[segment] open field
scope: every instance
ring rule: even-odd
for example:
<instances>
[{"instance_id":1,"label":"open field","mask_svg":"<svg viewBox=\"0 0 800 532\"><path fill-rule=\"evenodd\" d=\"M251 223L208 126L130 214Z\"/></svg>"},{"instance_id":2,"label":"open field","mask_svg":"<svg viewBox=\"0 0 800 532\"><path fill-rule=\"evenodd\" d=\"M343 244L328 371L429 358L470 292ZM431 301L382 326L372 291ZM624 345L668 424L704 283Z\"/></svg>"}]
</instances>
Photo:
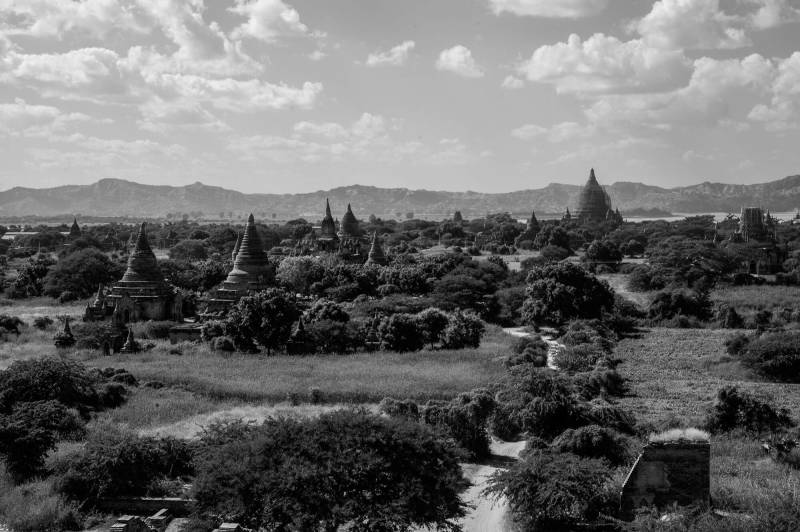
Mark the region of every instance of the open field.
<instances>
[{"instance_id":1,"label":"open field","mask_svg":"<svg viewBox=\"0 0 800 532\"><path fill-rule=\"evenodd\" d=\"M800 299L800 287L788 286L762 285L764 286L744 286L719 288L711 292L711 298L715 305L724 303L734 307L742 316L749 316L760 310L771 310L794 309Z\"/></svg>"}]
</instances>

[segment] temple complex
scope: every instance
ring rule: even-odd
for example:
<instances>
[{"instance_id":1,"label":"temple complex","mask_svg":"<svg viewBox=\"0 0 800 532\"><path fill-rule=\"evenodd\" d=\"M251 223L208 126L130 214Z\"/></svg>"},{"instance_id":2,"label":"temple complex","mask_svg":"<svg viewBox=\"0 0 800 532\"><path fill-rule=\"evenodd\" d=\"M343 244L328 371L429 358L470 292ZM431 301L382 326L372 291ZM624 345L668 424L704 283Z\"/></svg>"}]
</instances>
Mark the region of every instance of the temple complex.
<instances>
[{"instance_id":1,"label":"temple complex","mask_svg":"<svg viewBox=\"0 0 800 532\"><path fill-rule=\"evenodd\" d=\"M78 219L74 218L73 223L71 227L68 235L70 239L73 239L78 238L82 236L82 232L79 225L78 226L77 220Z\"/></svg>"},{"instance_id":2,"label":"temple complex","mask_svg":"<svg viewBox=\"0 0 800 532\"><path fill-rule=\"evenodd\" d=\"M209 300L206 313L212 313L223 310L250 293L260 291L269 287L273 279L273 272L256 227L253 214L250 213L244 232L240 235L233 252L234 257L233 268L219 289L217 289Z\"/></svg>"},{"instance_id":3,"label":"temple complex","mask_svg":"<svg viewBox=\"0 0 800 532\"><path fill-rule=\"evenodd\" d=\"M579 199L578 207L573 216L580 222L584 224L588 223L593 224L604 222L608 220L621 221L621 217L618 211L613 211L610 199L607 193L599 183L596 178L594 169L591 168L589 179L580 194Z\"/></svg>"},{"instance_id":4,"label":"temple complex","mask_svg":"<svg viewBox=\"0 0 800 532\"><path fill-rule=\"evenodd\" d=\"M358 222L349 203L340 224L335 221L331 213L330 202L326 200L325 215L318 229L314 229L295 245L292 255L298 256L322 253L334 253L346 260L363 263L366 259L365 252L365 240L361 233Z\"/></svg>"},{"instance_id":5,"label":"temple complex","mask_svg":"<svg viewBox=\"0 0 800 532\"><path fill-rule=\"evenodd\" d=\"M755 207L742 207L740 215L739 227L737 231L731 234L731 241L738 242L767 242L776 240L775 227L775 221L767 210L766 215L761 208Z\"/></svg>"},{"instance_id":6,"label":"temple complex","mask_svg":"<svg viewBox=\"0 0 800 532\"><path fill-rule=\"evenodd\" d=\"M99 287L95 300L87 305L84 319L88 321L101 320L110 316L115 325L121 325L140 320L168 320L179 321L183 320L182 307L182 297L173 287L169 285L158 267L156 258L147 239L146 224L142 223L136 240L128 261L127 268L121 280L114 284L108 292Z\"/></svg>"},{"instance_id":7,"label":"temple complex","mask_svg":"<svg viewBox=\"0 0 800 532\"><path fill-rule=\"evenodd\" d=\"M777 222L771 215L769 211L764 212L763 208L755 207L743 207L740 214L739 225L736 231L732 232L728 239L728 243L744 245L750 249L749 257L742 262L741 271L758 275L773 274L781 271L783 262L788 258L788 248L785 244L781 246L778 242L776 231ZM715 230L715 242L719 242L720 238Z\"/></svg>"},{"instance_id":8,"label":"temple complex","mask_svg":"<svg viewBox=\"0 0 800 532\"><path fill-rule=\"evenodd\" d=\"M541 227L536 217L535 212L532 211L531 216L528 220L526 225L526 229L515 239L515 245L519 246L520 242L531 242L535 239L539 232Z\"/></svg>"}]
</instances>

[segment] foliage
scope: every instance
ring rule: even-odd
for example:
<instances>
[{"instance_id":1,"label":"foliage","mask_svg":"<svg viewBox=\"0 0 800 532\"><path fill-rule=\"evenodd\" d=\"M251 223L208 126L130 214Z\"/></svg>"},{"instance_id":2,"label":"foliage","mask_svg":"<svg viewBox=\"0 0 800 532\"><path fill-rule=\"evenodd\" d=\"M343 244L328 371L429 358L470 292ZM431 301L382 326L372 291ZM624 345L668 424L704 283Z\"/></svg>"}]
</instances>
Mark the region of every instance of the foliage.
<instances>
[{"instance_id":1,"label":"foliage","mask_svg":"<svg viewBox=\"0 0 800 532\"><path fill-rule=\"evenodd\" d=\"M568 429L555 439L552 444L552 448L560 453L568 452L586 458L606 459L612 466L618 466L628 463L631 458L631 452L630 443L628 439L612 429L596 425L589 425L575 429Z\"/></svg>"},{"instance_id":2,"label":"foliage","mask_svg":"<svg viewBox=\"0 0 800 532\"><path fill-rule=\"evenodd\" d=\"M593 265L604 264L615 266L621 262L622 258L622 253L617 245L611 240L604 239L602 240L594 240L588 247L583 259Z\"/></svg>"},{"instance_id":3,"label":"foliage","mask_svg":"<svg viewBox=\"0 0 800 532\"><path fill-rule=\"evenodd\" d=\"M18 335L22 332L18 328L25 325L25 323L19 317L15 316L4 315L0 315L0 326L1 332L9 333L13 333Z\"/></svg>"},{"instance_id":4,"label":"foliage","mask_svg":"<svg viewBox=\"0 0 800 532\"><path fill-rule=\"evenodd\" d=\"M33 321L33 326L37 329L41 330L45 330L51 326L54 322L50 316L36 316Z\"/></svg>"},{"instance_id":5,"label":"foliage","mask_svg":"<svg viewBox=\"0 0 800 532\"><path fill-rule=\"evenodd\" d=\"M545 451L536 451L527 454L508 469L496 472L490 479L488 493L497 497L503 496L508 500L514 520L525 530L574 530L577 525L595 518L604 503L605 489L611 478L610 470L602 460L582 458L570 453L561 453Z\"/></svg>"},{"instance_id":6,"label":"foliage","mask_svg":"<svg viewBox=\"0 0 800 532\"><path fill-rule=\"evenodd\" d=\"M80 431L83 423L76 414L57 401L30 401L16 404L8 415L0 414L0 454L4 458L8 471L16 481L25 481L41 471L46 453L53 449L58 439Z\"/></svg>"},{"instance_id":7,"label":"foliage","mask_svg":"<svg viewBox=\"0 0 800 532\"><path fill-rule=\"evenodd\" d=\"M753 369L760 374L777 381L792 382L800 382L800 332L777 332L764 334L757 338L751 340L742 351L741 356L743 364Z\"/></svg>"},{"instance_id":8,"label":"foliage","mask_svg":"<svg viewBox=\"0 0 800 532\"><path fill-rule=\"evenodd\" d=\"M424 342L432 348L442 341L445 330L450 322L450 318L447 313L437 308L429 308L417 314L416 317L418 328Z\"/></svg>"},{"instance_id":9,"label":"foliage","mask_svg":"<svg viewBox=\"0 0 800 532\"><path fill-rule=\"evenodd\" d=\"M67 501L63 496L53 491L52 480L42 480L19 485L5 490L0 490L0 514L5 525L16 532L60 532L66 530L79 530L83 529L77 504Z\"/></svg>"},{"instance_id":10,"label":"foliage","mask_svg":"<svg viewBox=\"0 0 800 532\"><path fill-rule=\"evenodd\" d=\"M794 426L794 422L789 415L789 411L784 408L778 408L768 399L761 399L747 391L741 390L734 386L725 386L718 391L716 401L712 409L707 416L705 425L710 432L725 432L738 429L757 434L772 432L784 428Z\"/></svg>"},{"instance_id":11,"label":"foliage","mask_svg":"<svg viewBox=\"0 0 800 532\"><path fill-rule=\"evenodd\" d=\"M726 352L731 355L739 355L746 349L749 344L751 339L750 336L742 332L738 332L726 338L725 343Z\"/></svg>"},{"instance_id":12,"label":"foliage","mask_svg":"<svg viewBox=\"0 0 800 532\"><path fill-rule=\"evenodd\" d=\"M457 455L440 441L432 431L418 424L396 419L386 419L359 411L339 410L311 419L268 419L262 426L238 431L235 438L221 437L213 433L203 438L194 485L194 493L200 517L237 522L251 528L310 530L336 530L343 525L354 531L400 531L428 525L447 530L458 530L454 520L465 513L459 497L462 481ZM226 432L226 427L221 425L215 432Z\"/></svg>"},{"instance_id":13,"label":"foliage","mask_svg":"<svg viewBox=\"0 0 800 532\"><path fill-rule=\"evenodd\" d=\"M390 397L385 397L379 404L378 408L380 412L390 417L398 417L412 421L418 421L419 419L420 413L418 404L412 400L397 400Z\"/></svg>"},{"instance_id":14,"label":"foliage","mask_svg":"<svg viewBox=\"0 0 800 532\"><path fill-rule=\"evenodd\" d=\"M43 286L43 281L48 272L49 268L56 262L46 256L39 255L35 258L31 258L23 267L19 269L18 275L6 291L7 298L18 299L29 297L38 296L42 294Z\"/></svg>"},{"instance_id":15,"label":"foliage","mask_svg":"<svg viewBox=\"0 0 800 532\"><path fill-rule=\"evenodd\" d=\"M282 289L271 288L253 295L242 297L235 306L230 309L224 321L224 327L226 335L231 337L240 349L249 350L254 350L257 344L266 349L268 354L273 350L283 348L290 336L293 323L299 318L300 314L294 297Z\"/></svg>"},{"instance_id":16,"label":"foliage","mask_svg":"<svg viewBox=\"0 0 800 532\"><path fill-rule=\"evenodd\" d=\"M104 253L94 248L86 248L68 255L57 262L48 272L43 281L43 294L56 298L65 292L71 292L78 298L84 298L88 297L97 291L98 284L107 284L118 280L123 273L122 268Z\"/></svg>"},{"instance_id":17,"label":"foliage","mask_svg":"<svg viewBox=\"0 0 800 532\"><path fill-rule=\"evenodd\" d=\"M205 246L203 240L193 239L186 239L188 240L183 240L174 245L169 251L169 258L173 260L188 261L203 260L207 258L207 251Z\"/></svg>"},{"instance_id":18,"label":"foliage","mask_svg":"<svg viewBox=\"0 0 800 532\"><path fill-rule=\"evenodd\" d=\"M194 473L192 444L181 439L144 437L117 425L102 424L90 432L84 445L79 451L59 465L60 480L57 489L73 500L95 500L100 497L129 496L144 496L163 478L177 478Z\"/></svg>"},{"instance_id":19,"label":"foliage","mask_svg":"<svg viewBox=\"0 0 800 532\"><path fill-rule=\"evenodd\" d=\"M615 295L607 283L598 279L579 266L569 263L557 263L534 268L528 274L527 297L522 308L522 321L529 324L544 323L557 325L578 318L600 318L604 309L612 309Z\"/></svg>"},{"instance_id":20,"label":"foliage","mask_svg":"<svg viewBox=\"0 0 800 532\"><path fill-rule=\"evenodd\" d=\"M382 320L378 328L379 335L383 348L388 350L401 352L416 351L421 349L424 345L424 337L420 334L417 318L413 315L402 313L398 313L390 316Z\"/></svg>"},{"instance_id":21,"label":"foliage","mask_svg":"<svg viewBox=\"0 0 800 532\"><path fill-rule=\"evenodd\" d=\"M571 345L561 349L554 355L554 364L558 369L569 373L584 372L592 369L604 354L604 352L594 344L586 343Z\"/></svg>"},{"instance_id":22,"label":"foliage","mask_svg":"<svg viewBox=\"0 0 800 532\"><path fill-rule=\"evenodd\" d=\"M653 298L648 309L648 317L653 320L668 320L677 316L695 317L700 320L709 320L712 315L712 305L707 292L687 289L666 289L657 293Z\"/></svg>"},{"instance_id":23,"label":"foliage","mask_svg":"<svg viewBox=\"0 0 800 532\"><path fill-rule=\"evenodd\" d=\"M494 398L488 390L478 389L468 393L462 393L450 402L438 401L429 401L422 409L421 416L424 423L442 428L450 435L461 448L467 451L471 460L481 460L490 456L490 442L487 430L487 422L495 407Z\"/></svg>"},{"instance_id":24,"label":"foliage","mask_svg":"<svg viewBox=\"0 0 800 532\"><path fill-rule=\"evenodd\" d=\"M446 349L452 349L475 348L479 347L482 335L485 331L485 327L482 320L476 315L470 312L464 312L459 310L450 314L448 323L442 334L442 347Z\"/></svg>"}]
</instances>

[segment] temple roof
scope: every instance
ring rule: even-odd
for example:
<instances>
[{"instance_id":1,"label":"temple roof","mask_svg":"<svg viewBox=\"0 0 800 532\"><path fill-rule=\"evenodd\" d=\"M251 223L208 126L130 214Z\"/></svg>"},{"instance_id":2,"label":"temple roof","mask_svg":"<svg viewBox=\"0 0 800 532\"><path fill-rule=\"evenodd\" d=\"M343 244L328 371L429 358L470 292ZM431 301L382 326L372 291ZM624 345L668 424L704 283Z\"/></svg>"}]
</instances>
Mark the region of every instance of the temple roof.
<instances>
[{"instance_id":1,"label":"temple roof","mask_svg":"<svg viewBox=\"0 0 800 532\"><path fill-rule=\"evenodd\" d=\"M235 258L233 268L226 279L226 283L255 283L259 282L259 278L268 273L270 269L267 255L264 250L261 240L256 227L253 214L249 214L247 223L238 251Z\"/></svg>"},{"instance_id":2,"label":"temple roof","mask_svg":"<svg viewBox=\"0 0 800 532\"><path fill-rule=\"evenodd\" d=\"M121 281L123 283L133 282L138 283L147 282L157 284L164 284L165 282L163 275L158 267L156 258L150 246L146 232L146 224L144 221L140 227L138 235L128 261L127 268Z\"/></svg>"},{"instance_id":3,"label":"temple roof","mask_svg":"<svg viewBox=\"0 0 800 532\"><path fill-rule=\"evenodd\" d=\"M352 237L358 236L359 229L359 225L357 220L351 209L351 205L348 203L347 209L341 221L341 232L343 236Z\"/></svg>"},{"instance_id":4,"label":"temple roof","mask_svg":"<svg viewBox=\"0 0 800 532\"><path fill-rule=\"evenodd\" d=\"M81 236L82 232L79 225L78 226L77 220L75 217L74 220L69 232L69 236L72 237L77 237Z\"/></svg>"},{"instance_id":5,"label":"temple roof","mask_svg":"<svg viewBox=\"0 0 800 532\"><path fill-rule=\"evenodd\" d=\"M605 220L608 211L611 210L611 203L607 193L598 182L593 167L587 182L580 194L578 208L575 213L578 218L584 221L600 221Z\"/></svg>"},{"instance_id":6,"label":"temple roof","mask_svg":"<svg viewBox=\"0 0 800 532\"><path fill-rule=\"evenodd\" d=\"M321 223L320 230L320 236L324 238L336 238L336 224L332 216L329 201L330 200L326 199L326 206L325 215Z\"/></svg>"},{"instance_id":7,"label":"temple roof","mask_svg":"<svg viewBox=\"0 0 800 532\"><path fill-rule=\"evenodd\" d=\"M529 219L527 223L527 230L536 229L536 230L540 229L540 225L537 218L536 219L535 213L533 210L531 216Z\"/></svg>"},{"instance_id":8,"label":"temple roof","mask_svg":"<svg viewBox=\"0 0 800 532\"><path fill-rule=\"evenodd\" d=\"M371 247L369 251L368 256L367 264L377 264L382 265L386 264L387 260L377 235L377 232L373 232Z\"/></svg>"}]
</instances>

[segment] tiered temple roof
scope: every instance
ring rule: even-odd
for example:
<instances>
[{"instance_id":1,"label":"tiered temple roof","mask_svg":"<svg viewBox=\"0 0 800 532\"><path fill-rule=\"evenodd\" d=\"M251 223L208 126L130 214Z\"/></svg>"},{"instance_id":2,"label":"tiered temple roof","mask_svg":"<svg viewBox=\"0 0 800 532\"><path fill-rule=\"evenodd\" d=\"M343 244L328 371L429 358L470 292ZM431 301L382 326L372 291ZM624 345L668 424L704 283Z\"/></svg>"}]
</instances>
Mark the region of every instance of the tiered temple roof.
<instances>
[{"instance_id":1,"label":"tiered temple roof","mask_svg":"<svg viewBox=\"0 0 800 532\"><path fill-rule=\"evenodd\" d=\"M134 248L130 255L125 273L120 281L114 285L116 287L126 288L157 287L167 287L166 281L157 264L157 261L148 240L146 230L146 223L142 222L134 246Z\"/></svg>"},{"instance_id":2,"label":"tiered temple roof","mask_svg":"<svg viewBox=\"0 0 800 532\"><path fill-rule=\"evenodd\" d=\"M356 219L350 204L348 204L346 212L341 221L341 237L347 237L354 238L358 237L359 229L358 221Z\"/></svg>"},{"instance_id":3,"label":"tiered temple roof","mask_svg":"<svg viewBox=\"0 0 800 532\"><path fill-rule=\"evenodd\" d=\"M612 211L611 202L609 196L598 182L595 175L593 167L590 172L589 179L580 194L578 208L575 213L575 217L580 221L584 223L589 222L593 223L606 221L609 211Z\"/></svg>"},{"instance_id":4,"label":"tiered temple roof","mask_svg":"<svg viewBox=\"0 0 800 532\"><path fill-rule=\"evenodd\" d=\"M325 215L321 223L319 238L323 240L337 240L338 238L336 228L336 224L332 216L329 200L326 198L326 206Z\"/></svg>"}]
</instances>

